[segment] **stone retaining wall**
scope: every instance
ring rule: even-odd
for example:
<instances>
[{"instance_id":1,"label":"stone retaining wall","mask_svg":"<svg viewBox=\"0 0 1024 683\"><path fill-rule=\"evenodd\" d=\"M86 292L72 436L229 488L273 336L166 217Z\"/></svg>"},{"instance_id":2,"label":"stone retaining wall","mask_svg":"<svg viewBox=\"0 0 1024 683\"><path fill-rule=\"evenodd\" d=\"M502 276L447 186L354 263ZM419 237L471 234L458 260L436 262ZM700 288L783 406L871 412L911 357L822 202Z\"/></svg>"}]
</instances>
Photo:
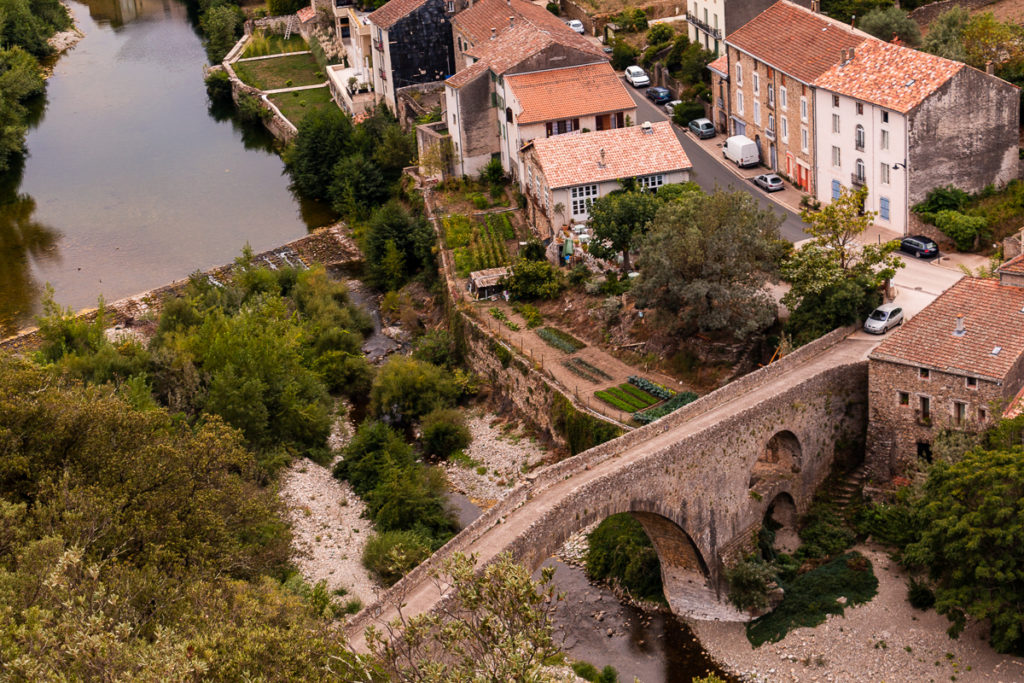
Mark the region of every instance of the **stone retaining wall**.
<instances>
[{"instance_id":1,"label":"stone retaining wall","mask_svg":"<svg viewBox=\"0 0 1024 683\"><path fill-rule=\"evenodd\" d=\"M993 3L996 0L941 0L916 8L908 14L920 27L926 28L936 17L954 7L958 6L970 11Z\"/></svg>"},{"instance_id":2,"label":"stone retaining wall","mask_svg":"<svg viewBox=\"0 0 1024 683\"><path fill-rule=\"evenodd\" d=\"M280 111L276 106L271 103L263 91L242 82L233 69L233 65L239 58L252 36L246 33L225 57L221 64L221 68L228 74L232 89L232 98L236 105L244 94L255 97L261 109L267 113L262 122L275 138L286 144L292 140L297 134L297 129Z\"/></svg>"}]
</instances>

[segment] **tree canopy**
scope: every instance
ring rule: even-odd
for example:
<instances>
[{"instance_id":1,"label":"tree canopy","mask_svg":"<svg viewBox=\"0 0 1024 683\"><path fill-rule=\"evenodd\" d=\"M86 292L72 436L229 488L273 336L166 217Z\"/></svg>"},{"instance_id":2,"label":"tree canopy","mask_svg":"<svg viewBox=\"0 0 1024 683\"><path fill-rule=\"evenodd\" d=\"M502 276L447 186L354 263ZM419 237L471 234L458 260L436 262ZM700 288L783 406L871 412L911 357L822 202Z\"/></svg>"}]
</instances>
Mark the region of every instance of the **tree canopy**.
<instances>
[{"instance_id":1,"label":"tree canopy","mask_svg":"<svg viewBox=\"0 0 1024 683\"><path fill-rule=\"evenodd\" d=\"M634 247L636 241L645 232L659 205L659 200L655 194L635 191L627 191L608 194L595 200L591 206L589 222L594 234L594 239L589 245L590 253L599 258L610 259L620 252L623 258L622 268L625 273L631 271L630 252Z\"/></svg>"},{"instance_id":2,"label":"tree canopy","mask_svg":"<svg viewBox=\"0 0 1024 683\"><path fill-rule=\"evenodd\" d=\"M765 288L766 283L777 276L779 261L787 246L779 238L780 217L759 207L749 194L741 192L719 192L709 195L691 192L661 206L639 246L640 274L632 289L639 306L659 309L702 331L729 331L737 338L765 329L776 319L775 302Z\"/></svg>"},{"instance_id":3,"label":"tree canopy","mask_svg":"<svg viewBox=\"0 0 1024 683\"><path fill-rule=\"evenodd\" d=\"M910 47L917 47L921 42L921 32L917 24L905 10L894 6L875 8L859 21L859 28L864 31L884 41L891 42L898 38L901 43Z\"/></svg>"}]
</instances>

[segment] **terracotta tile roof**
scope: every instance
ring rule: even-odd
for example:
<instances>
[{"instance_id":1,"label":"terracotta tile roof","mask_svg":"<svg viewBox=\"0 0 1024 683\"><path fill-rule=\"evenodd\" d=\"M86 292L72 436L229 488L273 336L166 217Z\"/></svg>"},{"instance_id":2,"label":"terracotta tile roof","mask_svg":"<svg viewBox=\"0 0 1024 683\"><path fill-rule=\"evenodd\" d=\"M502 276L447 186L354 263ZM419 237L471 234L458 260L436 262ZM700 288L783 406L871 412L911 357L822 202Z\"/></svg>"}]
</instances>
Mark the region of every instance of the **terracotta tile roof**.
<instances>
[{"instance_id":1,"label":"terracotta tile roof","mask_svg":"<svg viewBox=\"0 0 1024 683\"><path fill-rule=\"evenodd\" d=\"M636 109L636 104L608 62L588 65L506 76L506 82L519 100L522 110L517 119L520 124L534 123L597 114Z\"/></svg>"},{"instance_id":2,"label":"terracotta tile roof","mask_svg":"<svg viewBox=\"0 0 1024 683\"><path fill-rule=\"evenodd\" d=\"M565 134L532 141L523 148L532 147L550 188L559 188L693 168L669 122L662 121L652 124L651 132L646 133L638 126L579 134ZM600 164L603 153L604 163Z\"/></svg>"},{"instance_id":3,"label":"terracotta tile roof","mask_svg":"<svg viewBox=\"0 0 1024 683\"><path fill-rule=\"evenodd\" d=\"M809 84L839 61L841 50L858 47L868 35L852 29L848 26L784 0L779 0L739 29L726 37L726 42L773 67Z\"/></svg>"},{"instance_id":4,"label":"terracotta tile roof","mask_svg":"<svg viewBox=\"0 0 1024 683\"><path fill-rule=\"evenodd\" d=\"M461 70L445 81L446 84L454 88L459 88L471 82L480 76L488 72L488 63L485 61L478 61L467 67Z\"/></svg>"},{"instance_id":5,"label":"terracotta tile roof","mask_svg":"<svg viewBox=\"0 0 1024 683\"><path fill-rule=\"evenodd\" d=\"M727 54L724 54L708 64L707 68L728 76L728 59Z\"/></svg>"},{"instance_id":6,"label":"terracotta tile roof","mask_svg":"<svg viewBox=\"0 0 1024 683\"><path fill-rule=\"evenodd\" d=\"M304 23L315 17L316 11L312 6L306 6L299 9L296 13L300 21L300 22Z\"/></svg>"},{"instance_id":7,"label":"terracotta tile roof","mask_svg":"<svg viewBox=\"0 0 1024 683\"><path fill-rule=\"evenodd\" d=\"M566 23L542 7L525 0L479 0L470 7L454 16L452 20L453 25L477 46L490 40L494 28L500 34L510 29L509 17L513 17L513 25L528 24L541 31L547 32L559 43L582 50L602 54L599 48L569 28Z\"/></svg>"},{"instance_id":8,"label":"terracotta tile roof","mask_svg":"<svg viewBox=\"0 0 1024 683\"><path fill-rule=\"evenodd\" d=\"M1013 419L1024 413L1024 387L1023 387L1010 402L1004 412L1002 416L1005 419Z\"/></svg>"},{"instance_id":9,"label":"terracotta tile roof","mask_svg":"<svg viewBox=\"0 0 1024 683\"><path fill-rule=\"evenodd\" d=\"M998 268L998 272L1002 273L1003 272L1015 274L1024 274L1024 252L1003 264Z\"/></svg>"},{"instance_id":10,"label":"terracotta tile roof","mask_svg":"<svg viewBox=\"0 0 1024 683\"><path fill-rule=\"evenodd\" d=\"M966 65L919 51L874 39L862 41L855 50L853 59L843 66L835 64L815 80L814 85L830 91L882 106L901 113L906 113L915 107Z\"/></svg>"},{"instance_id":11,"label":"terracotta tile roof","mask_svg":"<svg viewBox=\"0 0 1024 683\"><path fill-rule=\"evenodd\" d=\"M374 25L385 29L389 29L402 18L424 5L429 0L391 0L367 16L367 19Z\"/></svg>"},{"instance_id":12,"label":"terracotta tile roof","mask_svg":"<svg viewBox=\"0 0 1024 683\"><path fill-rule=\"evenodd\" d=\"M1024 288L1000 284L997 279L963 278L945 292L876 348L869 358L928 367L951 373L972 374L1001 382L1024 352ZM961 336L955 336L956 316L964 315L965 333Z\"/></svg>"}]
</instances>

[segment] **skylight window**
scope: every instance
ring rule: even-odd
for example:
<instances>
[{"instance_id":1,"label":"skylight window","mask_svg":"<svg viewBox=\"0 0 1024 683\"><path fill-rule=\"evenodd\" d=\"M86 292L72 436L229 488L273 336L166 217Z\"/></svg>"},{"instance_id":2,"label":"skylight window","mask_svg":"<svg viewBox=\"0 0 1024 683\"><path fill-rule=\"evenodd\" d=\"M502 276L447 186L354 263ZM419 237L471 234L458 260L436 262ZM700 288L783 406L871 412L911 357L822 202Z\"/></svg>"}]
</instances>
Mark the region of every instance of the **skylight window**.
<instances>
[{"instance_id":1,"label":"skylight window","mask_svg":"<svg viewBox=\"0 0 1024 683\"><path fill-rule=\"evenodd\" d=\"M992 357L993 356L998 356L1003 348L1000 346L994 346L991 352Z\"/></svg>"}]
</instances>

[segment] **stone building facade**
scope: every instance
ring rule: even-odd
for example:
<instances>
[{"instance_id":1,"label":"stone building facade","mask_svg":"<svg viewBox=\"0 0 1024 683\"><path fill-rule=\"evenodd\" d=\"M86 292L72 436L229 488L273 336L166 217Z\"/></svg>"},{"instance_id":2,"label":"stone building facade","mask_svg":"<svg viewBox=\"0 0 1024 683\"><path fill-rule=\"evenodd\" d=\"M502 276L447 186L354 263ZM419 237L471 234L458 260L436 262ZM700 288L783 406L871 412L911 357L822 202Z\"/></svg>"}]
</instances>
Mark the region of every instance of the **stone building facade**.
<instances>
[{"instance_id":1,"label":"stone building facade","mask_svg":"<svg viewBox=\"0 0 1024 683\"><path fill-rule=\"evenodd\" d=\"M978 432L997 421L1020 401L1018 396L1024 384L1024 276L1024 263L1020 256L1005 265L1000 279L963 278L875 349L869 357L869 414L866 463L869 478L874 485L885 486L895 477L911 473L919 461L930 462L934 437L943 430Z\"/></svg>"},{"instance_id":2,"label":"stone building facade","mask_svg":"<svg viewBox=\"0 0 1024 683\"><path fill-rule=\"evenodd\" d=\"M395 111L397 107L396 90L407 86L441 81L455 72L451 25L446 0L392 0L368 16L372 49L373 77L374 90L378 99Z\"/></svg>"}]
</instances>

